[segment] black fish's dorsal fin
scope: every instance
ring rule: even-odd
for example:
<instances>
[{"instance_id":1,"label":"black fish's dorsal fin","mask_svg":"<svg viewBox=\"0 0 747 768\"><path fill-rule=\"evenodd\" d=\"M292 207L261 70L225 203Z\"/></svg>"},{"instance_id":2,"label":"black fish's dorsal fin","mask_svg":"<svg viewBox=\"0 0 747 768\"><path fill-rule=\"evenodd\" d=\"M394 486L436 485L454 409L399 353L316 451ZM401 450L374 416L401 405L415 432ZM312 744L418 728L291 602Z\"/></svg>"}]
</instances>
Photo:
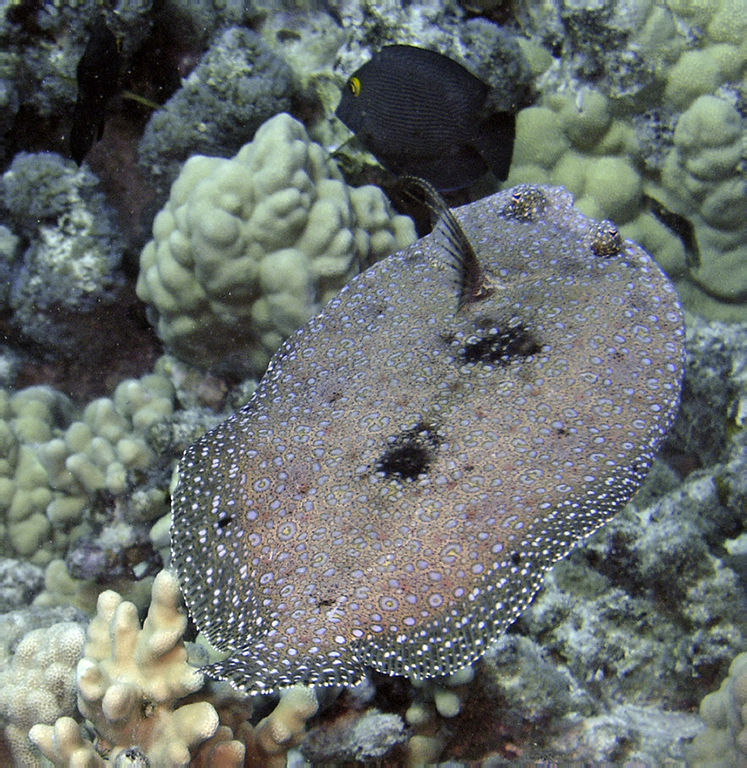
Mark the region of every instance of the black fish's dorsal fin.
<instances>
[{"instance_id":1,"label":"black fish's dorsal fin","mask_svg":"<svg viewBox=\"0 0 747 768\"><path fill-rule=\"evenodd\" d=\"M458 273L459 293L457 311L461 310L468 303L481 300L492 294L493 290L488 284L481 264L467 236L458 220L441 195L427 180L413 176L406 176L401 178L404 192L427 206L435 218L434 232L439 229L446 239L445 245L452 264Z\"/></svg>"}]
</instances>

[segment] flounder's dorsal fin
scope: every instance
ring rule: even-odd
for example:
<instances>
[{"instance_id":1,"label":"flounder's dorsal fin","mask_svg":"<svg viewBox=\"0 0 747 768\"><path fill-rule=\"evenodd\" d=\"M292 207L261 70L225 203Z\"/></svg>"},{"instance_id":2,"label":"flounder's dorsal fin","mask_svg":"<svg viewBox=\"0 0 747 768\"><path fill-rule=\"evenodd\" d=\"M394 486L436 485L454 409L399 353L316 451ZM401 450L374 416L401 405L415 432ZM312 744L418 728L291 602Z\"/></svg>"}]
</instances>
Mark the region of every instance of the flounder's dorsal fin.
<instances>
[{"instance_id":1,"label":"flounder's dorsal fin","mask_svg":"<svg viewBox=\"0 0 747 768\"><path fill-rule=\"evenodd\" d=\"M486 278L484 271L472 245L458 220L441 195L427 180L413 176L406 176L401 178L404 193L427 206L435 220L434 231L439 230L445 237L445 246L448 257L447 262L456 270L459 289L457 312L469 303L484 299L493 292Z\"/></svg>"}]
</instances>

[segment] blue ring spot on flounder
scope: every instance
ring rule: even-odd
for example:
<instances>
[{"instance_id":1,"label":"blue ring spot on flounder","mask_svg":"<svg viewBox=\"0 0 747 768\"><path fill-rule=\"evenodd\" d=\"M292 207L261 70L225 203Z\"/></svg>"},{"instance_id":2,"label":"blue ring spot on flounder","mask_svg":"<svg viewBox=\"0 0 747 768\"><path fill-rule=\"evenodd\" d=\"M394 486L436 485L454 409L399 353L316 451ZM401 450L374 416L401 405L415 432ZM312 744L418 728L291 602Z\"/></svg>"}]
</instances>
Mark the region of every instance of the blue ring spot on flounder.
<instances>
[{"instance_id":1,"label":"blue ring spot on flounder","mask_svg":"<svg viewBox=\"0 0 747 768\"><path fill-rule=\"evenodd\" d=\"M204 671L256 694L296 684L355 684L367 667L419 679L452 673L478 658L531 601L550 566L608 520L629 500L644 478L677 407L683 368L683 321L676 293L660 269L641 248L582 216L562 189L520 186L453 211L477 257L487 289L464 303L452 251L441 228L357 277L278 351L249 405L186 450L173 500L172 556L191 615L211 643L230 655Z\"/></svg>"}]
</instances>

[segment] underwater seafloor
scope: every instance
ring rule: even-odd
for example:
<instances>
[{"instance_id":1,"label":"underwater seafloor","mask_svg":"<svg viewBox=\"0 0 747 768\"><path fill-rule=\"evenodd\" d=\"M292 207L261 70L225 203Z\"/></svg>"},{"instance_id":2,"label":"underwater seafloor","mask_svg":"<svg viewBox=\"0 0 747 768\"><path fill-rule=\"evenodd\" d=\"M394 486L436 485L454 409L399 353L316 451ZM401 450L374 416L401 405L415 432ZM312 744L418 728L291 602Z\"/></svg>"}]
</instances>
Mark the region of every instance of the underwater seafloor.
<instances>
[{"instance_id":1,"label":"underwater seafloor","mask_svg":"<svg viewBox=\"0 0 747 768\"><path fill-rule=\"evenodd\" d=\"M283 11L277 4L167 2L112 5L21 2L0 4L1 253L2 349L0 363L0 714L5 733L0 758L4 764L240 764L620 761L736 765L747 761L747 609L747 105L747 5L723 0L538 0L373 4L336 0ZM687 315L687 364L679 416L640 492L618 515L551 570L530 607L472 668L422 685L374 673L356 688L244 698L195 671L212 653L188 626L169 562L170 493L175 467L185 447L248 401L274 350L360 270L413 241L415 226L374 185L384 177L333 114L346 78L383 46L396 43L431 48L462 62L500 94L502 109L516 111L516 143L507 181L484 178L449 200L458 205L518 184L564 186L587 217L610 220L653 255L678 289ZM97 24L102 14L117 46L95 45ZM88 49L88 75L75 70Z\"/></svg>"}]
</instances>

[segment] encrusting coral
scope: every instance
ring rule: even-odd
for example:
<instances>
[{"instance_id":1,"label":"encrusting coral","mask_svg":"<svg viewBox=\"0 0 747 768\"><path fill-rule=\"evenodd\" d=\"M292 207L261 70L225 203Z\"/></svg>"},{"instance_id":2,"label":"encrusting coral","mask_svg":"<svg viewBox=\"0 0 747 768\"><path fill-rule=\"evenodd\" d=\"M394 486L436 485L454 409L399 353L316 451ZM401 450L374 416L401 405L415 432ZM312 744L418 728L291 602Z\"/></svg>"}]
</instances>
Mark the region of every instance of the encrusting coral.
<instances>
[{"instance_id":1,"label":"encrusting coral","mask_svg":"<svg viewBox=\"0 0 747 768\"><path fill-rule=\"evenodd\" d=\"M153 237L141 254L137 293L150 307L151 316L163 341L183 360L206 367L230 355L244 356L250 369L262 372L281 342L307 320L364 267L415 241L414 225L408 217L395 215L381 189L371 186L350 189L323 148L310 140L303 125L284 112L261 125L252 142L244 146L232 160L198 155L190 158L172 187L169 201L153 222Z\"/></svg>"},{"instance_id":2,"label":"encrusting coral","mask_svg":"<svg viewBox=\"0 0 747 768\"><path fill-rule=\"evenodd\" d=\"M217 36L196 68L182 82L181 88L161 108L153 113L139 143L139 156L141 164L157 172L151 174L151 180L159 184L164 177L170 184L178 173L179 165L192 154L218 156L234 153L251 138L262 123L276 114L290 110L295 89L292 70L272 48L264 43L257 33L244 27L231 27Z\"/></svg>"},{"instance_id":3,"label":"encrusting coral","mask_svg":"<svg viewBox=\"0 0 747 768\"><path fill-rule=\"evenodd\" d=\"M12 286L10 297L13 325L47 352L74 355L91 340L90 326L97 326L104 307L111 316L125 284L120 264L124 247L118 234L113 214L99 188L99 180L86 168L78 168L73 162L53 153L19 153L0 181L0 192L17 232L23 235L29 244L22 258L15 262L10 271ZM101 339L99 346L107 344L109 339Z\"/></svg>"}]
</instances>

